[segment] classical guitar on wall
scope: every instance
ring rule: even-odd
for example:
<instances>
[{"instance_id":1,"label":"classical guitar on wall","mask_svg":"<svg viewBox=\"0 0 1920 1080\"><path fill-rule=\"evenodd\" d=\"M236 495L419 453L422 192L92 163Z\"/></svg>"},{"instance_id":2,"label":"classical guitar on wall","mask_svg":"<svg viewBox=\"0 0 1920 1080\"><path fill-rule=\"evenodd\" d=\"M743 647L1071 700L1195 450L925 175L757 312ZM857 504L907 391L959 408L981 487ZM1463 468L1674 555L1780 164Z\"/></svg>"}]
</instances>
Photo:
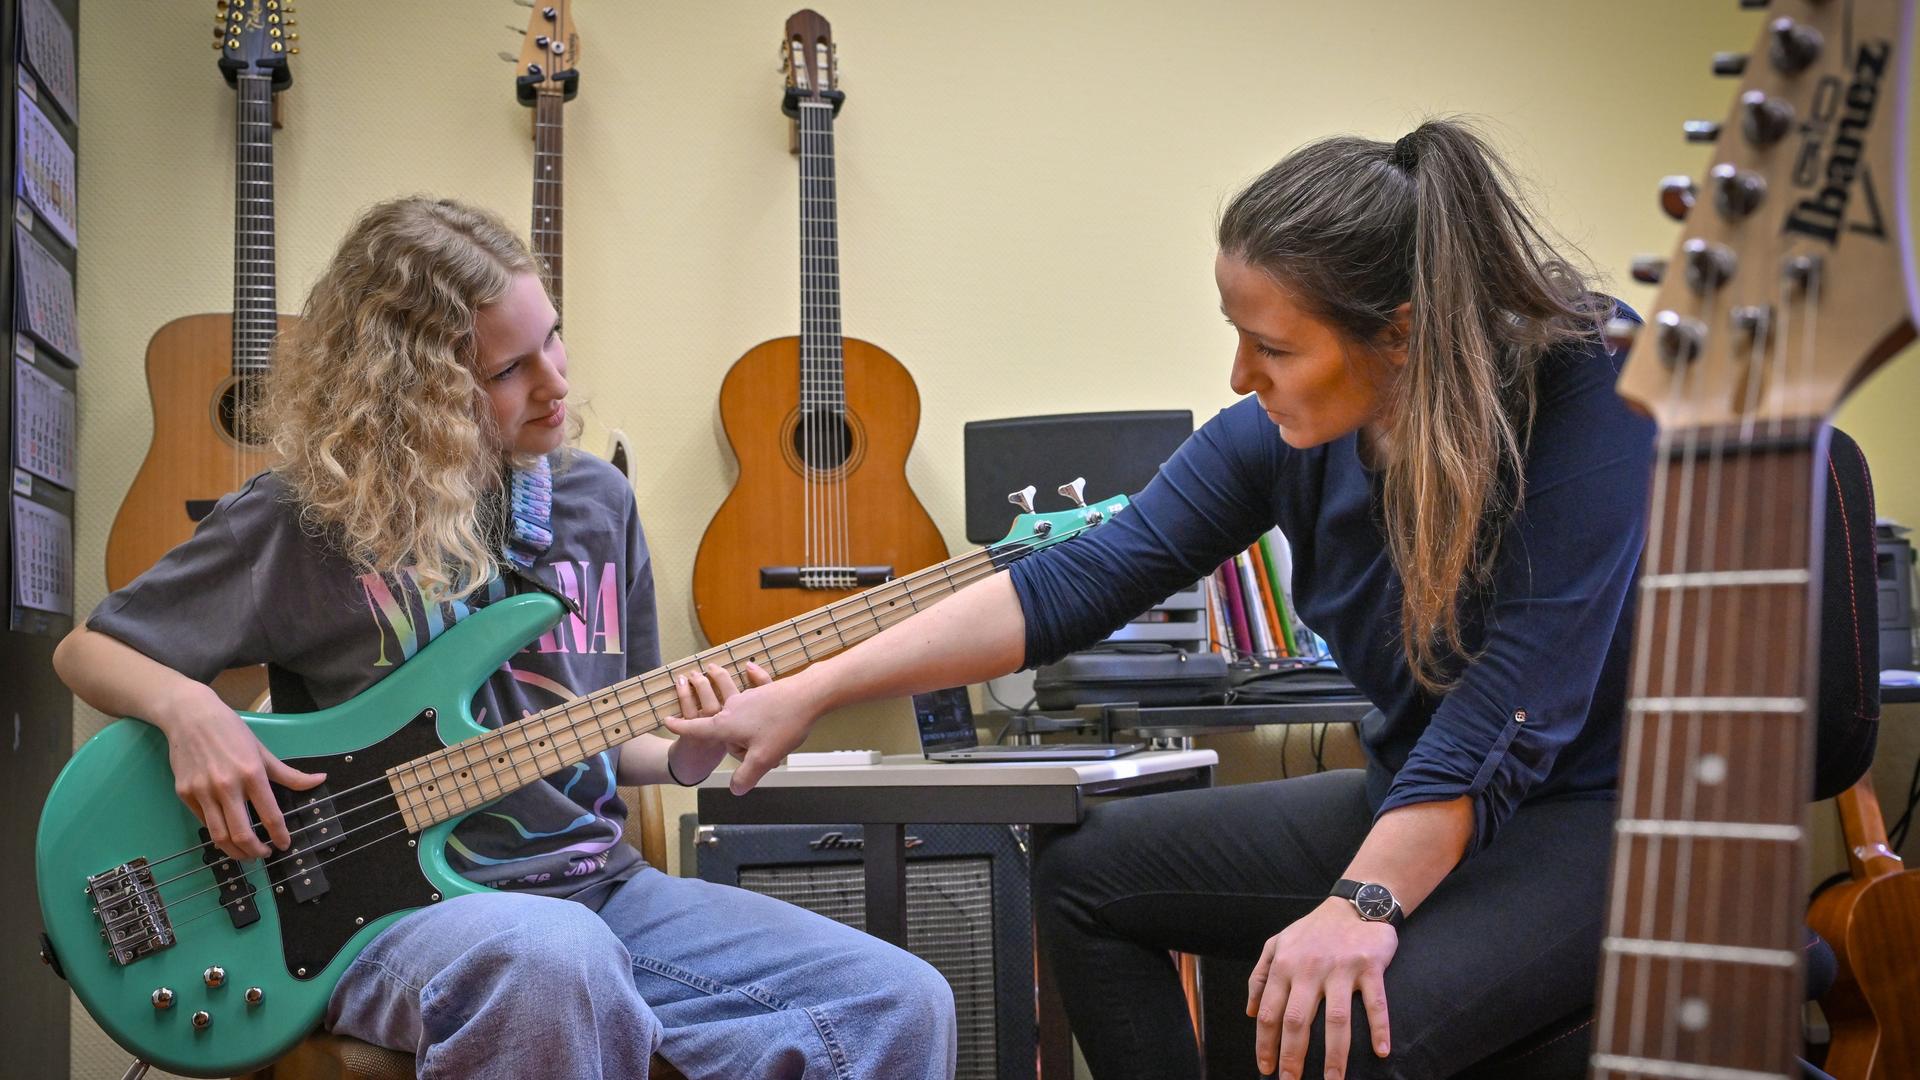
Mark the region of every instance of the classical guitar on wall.
<instances>
[{"instance_id":1,"label":"classical guitar on wall","mask_svg":"<svg viewBox=\"0 0 1920 1080\"><path fill-rule=\"evenodd\" d=\"M1717 60L1716 69L1743 79L1726 121L1689 124L1690 135L1719 144L1704 183L1672 182L1665 198L1687 225L1621 380L1621 393L1653 413L1660 423L1647 551L1644 557L1592 1067L1594 1077L1795 1078L1803 1031L1806 815L1811 789L1818 590L1828 417L1846 393L1914 337L1915 289L1903 150L1912 0L1777 0L1751 53Z\"/></svg>"},{"instance_id":2,"label":"classical guitar on wall","mask_svg":"<svg viewBox=\"0 0 1920 1080\"><path fill-rule=\"evenodd\" d=\"M294 320L277 312L273 151L274 95L292 83L289 56L297 51L292 8L277 0L228 0L219 19L219 69L236 93L235 213L233 236L234 296L232 312L189 315L166 323L150 340L145 361L155 429L148 453L116 515L106 547L107 588L120 589L190 535L220 497L236 489L268 464L263 443L249 427L247 404L254 399L270 365L273 340ZM253 674L226 676L218 685L229 702L255 700L266 685L262 669L246 669Z\"/></svg>"},{"instance_id":3,"label":"classical guitar on wall","mask_svg":"<svg viewBox=\"0 0 1920 1080\"><path fill-rule=\"evenodd\" d=\"M720 412L728 440L740 464L739 478L706 530L695 561L692 598L706 639L719 642L946 558L947 550L935 524L906 484L905 464L919 421L919 398L913 380L899 361L875 345L842 335L833 138L835 115L842 103L828 22L810 9L789 18L783 47L787 76L783 109L796 120L800 175L801 333L757 345L734 364L721 385Z\"/></svg>"}]
</instances>

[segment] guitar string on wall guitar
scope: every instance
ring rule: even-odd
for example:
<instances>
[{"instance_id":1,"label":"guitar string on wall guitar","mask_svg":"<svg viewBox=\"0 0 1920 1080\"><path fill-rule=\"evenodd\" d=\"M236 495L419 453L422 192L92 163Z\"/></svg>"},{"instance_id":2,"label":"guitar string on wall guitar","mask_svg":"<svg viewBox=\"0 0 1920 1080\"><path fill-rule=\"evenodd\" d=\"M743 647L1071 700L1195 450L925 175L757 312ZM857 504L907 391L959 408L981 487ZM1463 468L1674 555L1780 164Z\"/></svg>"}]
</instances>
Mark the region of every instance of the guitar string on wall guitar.
<instances>
[{"instance_id":1,"label":"guitar string on wall guitar","mask_svg":"<svg viewBox=\"0 0 1920 1080\"><path fill-rule=\"evenodd\" d=\"M764 342L736 361L723 381L719 403L723 426L740 468L736 483L708 526L696 556L692 589L697 618L708 641L721 641L946 558L947 549L935 524L906 483L905 465L919 421L919 397L912 378L899 361L875 345L842 335L833 121L842 104L830 27L816 12L802 9L788 20L783 48L788 74L782 108L795 120L800 168L801 335Z\"/></svg>"},{"instance_id":2,"label":"guitar string on wall guitar","mask_svg":"<svg viewBox=\"0 0 1920 1080\"><path fill-rule=\"evenodd\" d=\"M1637 264L1636 276L1662 282L1647 327L1615 326L1635 341L1619 389L1660 421L1648 541L1643 563L1592 1068L1594 1077L1795 1077L1803 1040L1806 805L1811 790L1818 575L1828 417L1847 392L1914 337L1915 294L1905 209L1905 158L1895 151L1903 124L1912 0L1805 0L1773 4L1751 52L1715 58L1715 71L1742 79L1727 120L1686 124L1689 139L1718 142L1704 180L1665 182L1660 201L1686 224L1672 258Z\"/></svg>"}]
</instances>

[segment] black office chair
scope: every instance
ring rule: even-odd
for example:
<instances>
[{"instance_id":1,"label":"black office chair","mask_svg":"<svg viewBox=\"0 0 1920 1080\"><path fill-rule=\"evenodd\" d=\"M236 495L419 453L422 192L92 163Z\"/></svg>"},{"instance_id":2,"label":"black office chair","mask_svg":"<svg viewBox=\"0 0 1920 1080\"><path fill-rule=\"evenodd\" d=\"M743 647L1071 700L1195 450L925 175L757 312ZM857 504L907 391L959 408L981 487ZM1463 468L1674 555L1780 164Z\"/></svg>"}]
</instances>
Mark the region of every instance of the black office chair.
<instances>
[{"instance_id":1,"label":"black office chair","mask_svg":"<svg viewBox=\"0 0 1920 1080\"><path fill-rule=\"evenodd\" d=\"M1829 451L1826 528L1824 539L1813 799L1833 798L1854 784L1870 767L1876 745L1880 715L1875 519L1871 479L1863 453L1851 437L1833 428ZM1574 1080L1587 1076L1592 1039L1593 1010L1585 1008L1461 1074L1456 1080ZM1808 1001L1824 996L1834 980L1838 961L1830 945L1808 929L1805 965ZM1808 1066L1808 1077L1826 1076Z\"/></svg>"}]
</instances>

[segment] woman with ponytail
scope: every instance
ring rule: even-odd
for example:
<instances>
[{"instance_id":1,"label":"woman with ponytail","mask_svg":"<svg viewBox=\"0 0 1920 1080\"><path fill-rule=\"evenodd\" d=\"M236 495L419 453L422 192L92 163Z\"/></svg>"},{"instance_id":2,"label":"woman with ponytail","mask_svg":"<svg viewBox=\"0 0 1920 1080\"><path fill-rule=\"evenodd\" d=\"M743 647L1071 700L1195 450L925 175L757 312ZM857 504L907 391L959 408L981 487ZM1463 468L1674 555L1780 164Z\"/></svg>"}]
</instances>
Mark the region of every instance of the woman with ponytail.
<instances>
[{"instance_id":1,"label":"woman with ponytail","mask_svg":"<svg viewBox=\"0 0 1920 1080\"><path fill-rule=\"evenodd\" d=\"M1299 149L1232 198L1219 224L1215 272L1224 314L1238 336L1229 382L1242 399L1198 430L1124 513L1086 537L1047 549L846 653L672 726L749 750L732 786L743 791L802 740L814 717L841 704L981 680L1086 646L1279 525L1292 543L1296 606L1375 709L1359 727L1367 768L1111 802L1042 844L1034 869L1038 916L1075 1032L1098 1080L1198 1077L1200 1064L1168 950L1256 960L1247 1000L1262 1074L1446 1078L1590 1008L1597 971L1637 562L1643 542L1654 428L1614 394L1619 361L1599 332L1616 311L1545 238L1492 149L1461 123L1434 120L1394 143L1335 137Z\"/></svg>"}]
</instances>

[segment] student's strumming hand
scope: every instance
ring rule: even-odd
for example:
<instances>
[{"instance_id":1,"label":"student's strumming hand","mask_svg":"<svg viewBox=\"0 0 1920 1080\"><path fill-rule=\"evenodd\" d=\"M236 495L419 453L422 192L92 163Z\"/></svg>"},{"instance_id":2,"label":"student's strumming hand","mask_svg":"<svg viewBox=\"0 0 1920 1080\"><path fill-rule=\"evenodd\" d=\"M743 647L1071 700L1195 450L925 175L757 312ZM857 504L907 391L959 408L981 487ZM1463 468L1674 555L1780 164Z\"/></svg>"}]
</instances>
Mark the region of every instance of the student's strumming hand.
<instances>
[{"instance_id":1,"label":"student's strumming hand","mask_svg":"<svg viewBox=\"0 0 1920 1080\"><path fill-rule=\"evenodd\" d=\"M752 789L762 777L802 742L824 709L805 673L742 691L727 700L718 712L704 717L667 718L665 725L679 736L709 739L729 747L742 762L732 775L729 789L738 796Z\"/></svg>"},{"instance_id":2,"label":"student's strumming hand","mask_svg":"<svg viewBox=\"0 0 1920 1080\"><path fill-rule=\"evenodd\" d=\"M294 790L305 790L325 781L325 774L303 772L281 762L260 741L234 711L226 706L211 689L195 682L178 700L162 704L149 719L166 733L177 795L206 827L215 846L236 860L267 857L270 849L258 837L248 815L248 802L276 848L286 850L292 842L269 782Z\"/></svg>"},{"instance_id":3,"label":"student's strumming hand","mask_svg":"<svg viewBox=\"0 0 1920 1080\"><path fill-rule=\"evenodd\" d=\"M687 717L709 717L717 713L742 690L723 666L709 663L703 671L679 677L675 687L680 711L678 716L666 719L667 726L678 733L675 722ZM682 784L697 784L706 778L731 751L744 757L746 747L734 747L725 740L692 734L682 734L668 751L672 777ZM758 665L750 662L745 667L746 679L752 687L766 686L773 677Z\"/></svg>"},{"instance_id":4,"label":"student's strumming hand","mask_svg":"<svg viewBox=\"0 0 1920 1080\"><path fill-rule=\"evenodd\" d=\"M1352 1038L1351 1011L1355 992L1359 994L1373 1038L1373 1053L1384 1058L1391 1049L1384 975L1398 948L1398 930L1386 923L1361 920L1348 901L1332 898L1267 941L1249 983L1248 1014L1257 1017L1256 1057L1263 1076L1277 1071L1282 1080L1301 1080L1312 1024L1323 998L1326 1004L1324 1075L1331 1080L1345 1076Z\"/></svg>"}]
</instances>

